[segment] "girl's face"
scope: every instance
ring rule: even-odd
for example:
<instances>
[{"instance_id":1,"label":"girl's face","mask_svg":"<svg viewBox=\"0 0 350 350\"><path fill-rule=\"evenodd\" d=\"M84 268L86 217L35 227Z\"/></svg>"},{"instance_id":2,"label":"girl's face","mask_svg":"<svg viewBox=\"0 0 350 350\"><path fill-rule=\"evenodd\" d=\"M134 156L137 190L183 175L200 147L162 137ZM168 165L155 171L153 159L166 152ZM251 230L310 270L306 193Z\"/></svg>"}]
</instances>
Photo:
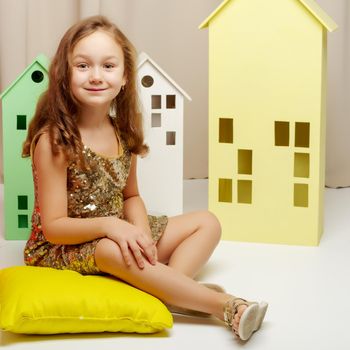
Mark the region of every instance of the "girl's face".
<instances>
[{"instance_id":1,"label":"girl's face","mask_svg":"<svg viewBox=\"0 0 350 350\"><path fill-rule=\"evenodd\" d=\"M80 40L75 46L72 53L72 61L71 86L72 92L76 99L81 103L83 107L105 107L107 111L111 102L118 94L121 88L126 82L124 74L124 57L122 49L120 46L109 33L102 31L97 31Z\"/></svg>"}]
</instances>

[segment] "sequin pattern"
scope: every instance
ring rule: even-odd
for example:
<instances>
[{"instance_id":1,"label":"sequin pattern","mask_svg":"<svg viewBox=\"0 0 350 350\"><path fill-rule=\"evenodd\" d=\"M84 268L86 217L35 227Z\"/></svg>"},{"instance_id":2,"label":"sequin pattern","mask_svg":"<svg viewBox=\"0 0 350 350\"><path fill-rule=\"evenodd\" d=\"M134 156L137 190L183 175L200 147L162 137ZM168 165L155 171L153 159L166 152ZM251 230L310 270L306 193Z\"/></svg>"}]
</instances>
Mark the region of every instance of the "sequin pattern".
<instances>
[{"instance_id":1,"label":"sequin pattern","mask_svg":"<svg viewBox=\"0 0 350 350\"><path fill-rule=\"evenodd\" d=\"M67 185L68 217L89 218L105 216L114 216L123 219L123 192L129 173L131 161L131 153L127 150L126 145L122 142L123 154L116 158L108 158L97 154L85 146L83 153L88 166L87 170L79 169L73 161L67 169ZM100 272L95 263L94 254L99 239L81 244L73 245L58 245L50 243L46 240L41 228L40 209L37 200L37 174L33 165L33 173L35 192L35 205L32 217L32 232L24 250L24 260L27 265L33 265L51 267L59 269L70 269L85 274L99 274ZM167 222L167 216L148 216L153 240L158 241L165 229Z\"/></svg>"},{"instance_id":2,"label":"sequin pattern","mask_svg":"<svg viewBox=\"0 0 350 350\"><path fill-rule=\"evenodd\" d=\"M124 151L122 155L118 158L108 158L98 155L87 147L85 147L83 152L89 167L86 171L80 170L74 162L68 167L67 176L68 212L68 216L86 218L106 216L116 216L123 219L123 196L122 191L125 187L130 168L131 156L128 151Z\"/></svg>"}]
</instances>

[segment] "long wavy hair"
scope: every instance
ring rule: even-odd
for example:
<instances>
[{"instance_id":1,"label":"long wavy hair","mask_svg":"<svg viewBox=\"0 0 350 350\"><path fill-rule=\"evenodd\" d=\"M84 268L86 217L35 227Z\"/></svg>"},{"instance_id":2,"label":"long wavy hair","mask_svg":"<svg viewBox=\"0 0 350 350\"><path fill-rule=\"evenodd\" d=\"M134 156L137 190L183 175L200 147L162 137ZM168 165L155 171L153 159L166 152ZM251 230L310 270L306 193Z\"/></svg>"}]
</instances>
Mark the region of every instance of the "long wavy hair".
<instances>
[{"instance_id":1,"label":"long wavy hair","mask_svg":"<svg viewBox=\"0 0 350 350\"><path fill-rule=\"evenodd\" d=\"M27 137L23 145L22 156L26 157L30 156L30 149L35 135L43 131L48 132L53 155L58 155L61 151L68 162L76 159L78 165L85 167L82 151L83 147L81 136L76 123L76 117L79 107L78 103L71 91L70 85L72 68L70 59L75 45L83 38L99 30L110 33L121 47L124 55L124 73L127 83L112 102L117 113L117 118L112 119L113 126L125 142L129 150L136 154L145 155L148 151L148 147L144 142L142 123L142 117L139 110L139 104L136 85L136 51L131 43L116 25L103 16L95 16L84 19L72 26L64 35L49 68L49 86L39 99L34 116L29 126Z\"/></svg>"}]
</instances>

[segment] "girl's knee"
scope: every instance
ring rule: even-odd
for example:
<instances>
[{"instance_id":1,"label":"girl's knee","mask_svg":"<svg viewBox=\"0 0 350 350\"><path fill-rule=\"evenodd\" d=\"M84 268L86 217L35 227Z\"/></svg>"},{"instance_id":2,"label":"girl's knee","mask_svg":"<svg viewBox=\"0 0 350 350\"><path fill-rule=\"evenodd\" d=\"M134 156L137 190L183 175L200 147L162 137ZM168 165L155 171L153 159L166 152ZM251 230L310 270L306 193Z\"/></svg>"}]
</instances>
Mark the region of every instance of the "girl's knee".
<instances>
[{"instance_id":1,"label":"girl's knee","mask_svg":"<svg viewBox=\"0 0 350 350\"><path fill-rule=\"evenodd\" d=\"M212 212L208 211L202 211L204 212L200 212L201 218L201 222L203 226L210 228L210 230L212 233L212 234L216 236L218 240L221 238L221 225L218 219Z\"/></svg>"},{"instance_id":2,"label":"girl's knee","mask_svg":"<svg viewBox=\"0 0 350 350\"><path fill-rule=\"evenodd\" d=\"M98 268L102 271L106 272L106 268L112 264L123 264L123 259L122 254L118 245L113 241L107 238L103 238L97 243L95 251L95 261Z\"/></svg>"}]
</instances>

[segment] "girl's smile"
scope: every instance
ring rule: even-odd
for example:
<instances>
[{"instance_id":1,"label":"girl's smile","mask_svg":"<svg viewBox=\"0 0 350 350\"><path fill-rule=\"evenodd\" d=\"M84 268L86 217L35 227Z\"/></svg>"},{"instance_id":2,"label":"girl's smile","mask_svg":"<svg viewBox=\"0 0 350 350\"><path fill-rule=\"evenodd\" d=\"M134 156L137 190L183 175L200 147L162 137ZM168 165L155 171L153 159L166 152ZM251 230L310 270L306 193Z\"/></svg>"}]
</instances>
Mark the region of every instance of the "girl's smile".
<instances>
[{"instance_id":1,"label":"girl's smile","mask_svg":"<svg viewBox=\"0 0 350 350\"><path fill-rule=\"evenodd\" d=\"M92 92L98 92L107 90L108 89L96 88L85 88L85 90Z\"/></svg>"}]
</instances>

